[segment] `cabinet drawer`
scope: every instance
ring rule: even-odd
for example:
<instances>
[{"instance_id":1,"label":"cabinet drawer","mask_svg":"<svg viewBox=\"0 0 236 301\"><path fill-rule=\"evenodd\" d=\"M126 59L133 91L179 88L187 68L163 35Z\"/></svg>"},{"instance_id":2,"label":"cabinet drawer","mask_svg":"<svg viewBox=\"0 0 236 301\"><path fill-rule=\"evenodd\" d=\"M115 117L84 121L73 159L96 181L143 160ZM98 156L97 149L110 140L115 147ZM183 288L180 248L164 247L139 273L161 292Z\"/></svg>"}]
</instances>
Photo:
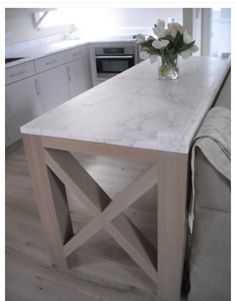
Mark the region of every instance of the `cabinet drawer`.
<instances>
[{"instance_id":1,"label":"cabinet drawer","mask_svg":"<svg viewBox=\"0 0 236 301\"><path fill-rule=\"evenodd\" d=\"M75 47L75 48L65 51L65 58L66 62L68 62L84 57L88 55L88 48L85 44L84 46Z\"/></svg>"},{"instance_id":2,"label":"cabinet drawer","mask_svg":"<svg viewBox=\"0 0 236 301\"><path fill-rule=\"evenodd\" d=\"M35 64L36 72L38 73L51 69L60 65L64 64L65 60L64 57L64 53L62 52L59 53L51 55L35 60Z\"/></svg>"},{"instance_id":3,"label":"cabinet drawer","mask_svg":"<svg viewBox=\"0 0 236 301\"><path fill-rule=\"evenodd\" d=\"M31 76L35 74L35 69L34 64L31 60L31 62L27 62L10 68L7 68L5 72L6 84L7 85L17 81Z\"/></svg>"}]
</instances>

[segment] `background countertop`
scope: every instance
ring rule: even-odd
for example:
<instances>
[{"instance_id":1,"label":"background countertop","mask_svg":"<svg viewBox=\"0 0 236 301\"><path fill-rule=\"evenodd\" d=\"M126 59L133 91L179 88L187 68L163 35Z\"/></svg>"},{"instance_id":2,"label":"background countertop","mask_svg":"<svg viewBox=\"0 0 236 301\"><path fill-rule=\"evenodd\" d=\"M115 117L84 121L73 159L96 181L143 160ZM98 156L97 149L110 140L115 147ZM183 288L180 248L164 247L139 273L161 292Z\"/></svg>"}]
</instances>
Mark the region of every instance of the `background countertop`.
<instances>
[{"instance_id":1,"label":"background countertop","mask_svg":"<svg viewBox=\"0 0 236 301\"><path fill-rule=\"evenodd\" d=\"M30 61L49 55L70 49L74 47L90 44L116 42L134 42L136 41L129 36L128 37L124 36L125 37L119 36L112 36L114 37L109 37L106 39L100 39L89 41L80 39L68 40L64 40L46 44L46 45L31 47L23 49L18 49L20 48L14 47L16 48L9 53L11 54L6 55L7 58L18 57L22 57L24 58L6 64L5 67L7 68L11 67Z\"/></svg>"}]
</instances>

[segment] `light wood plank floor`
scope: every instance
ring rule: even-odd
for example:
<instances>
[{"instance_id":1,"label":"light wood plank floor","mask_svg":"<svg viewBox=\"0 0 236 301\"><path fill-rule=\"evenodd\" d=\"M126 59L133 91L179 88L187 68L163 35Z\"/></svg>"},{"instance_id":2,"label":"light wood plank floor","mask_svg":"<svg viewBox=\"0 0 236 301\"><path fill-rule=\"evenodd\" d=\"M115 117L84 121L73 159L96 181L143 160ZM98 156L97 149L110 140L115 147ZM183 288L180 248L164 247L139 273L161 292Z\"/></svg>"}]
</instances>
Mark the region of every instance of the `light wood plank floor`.
<instances>
[{"instance_id":1,"label":"light wood plank floor","mask_svg":"<svg viewBox=\"0 0 236 301\"><path fill-rule=\"evenodd\" d=\"M66 272L51 267L48 251L44 241L44 235L42 231L26 163L23 146L6 156L6 300L11 301L41 300L45 301L62 300L72 301L77 300L85 301L90 300L119 301L123 300L136 301L156 301L156 286L146 275L112 239L107 233L101 231L91 239L77 251L78 264ZM142 165L128 162L108 159L101 157L79 157L80 162L112 198L147 167ZM156 187L153 187L148 193L129 208L125 212L146 236L152 244L156 245L156 204L155 195ZM72 192L68 191L70 208L74 230L76 231L89 221L90 217Z\"/></svg>"}]
</instances>

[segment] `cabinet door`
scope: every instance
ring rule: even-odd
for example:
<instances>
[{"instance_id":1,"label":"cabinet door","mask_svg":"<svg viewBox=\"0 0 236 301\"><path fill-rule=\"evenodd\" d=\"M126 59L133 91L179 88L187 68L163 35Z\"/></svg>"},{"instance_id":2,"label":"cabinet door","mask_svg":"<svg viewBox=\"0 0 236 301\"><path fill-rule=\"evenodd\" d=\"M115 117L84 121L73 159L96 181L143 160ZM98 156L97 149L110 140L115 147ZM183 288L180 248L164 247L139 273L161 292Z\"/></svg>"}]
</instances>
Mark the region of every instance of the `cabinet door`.
<instances>
[{"instance_id":1,"label":"cabinet door","mask_svg":"<svg viewBox=\"0 0 236 301\"><path fill-rule=\"evenodd\" d=\"M87 55L86 55L75 61L69 62L71 63L66 64L69 83L70 98L72 98L91 88L92 87L91 76L91 72L90 68L89 59Z\"/></svg>"},{"instance_id":2,"label":"cabinet door","mask_svg":"<svg viewBox=\"0 0 236 301\"><path fill-rule=\"evenodd\" d=\"M38 96L40 99L42 103L45 112L61 104L69 99L68 82L68 80L65 65L62 65L62 66L43 72L37 75L38 87L37 86L38 92Z\"/></svg>"},{"instance_id":3,"label":"cabinet door","mask_svg":"<svg viewBox=\"0 0 236 301\"><path fill-rule=\"evenodd\" d=\"M6 124L8 135L9 140L8 141L9 144L13 143L21 138L20 129L21 126L30 121L38 116L43 112L41 104L36 94L36 81L35 77L29 77L31 78L24 79L6 86Z\"/></svg>"}]
</instances>

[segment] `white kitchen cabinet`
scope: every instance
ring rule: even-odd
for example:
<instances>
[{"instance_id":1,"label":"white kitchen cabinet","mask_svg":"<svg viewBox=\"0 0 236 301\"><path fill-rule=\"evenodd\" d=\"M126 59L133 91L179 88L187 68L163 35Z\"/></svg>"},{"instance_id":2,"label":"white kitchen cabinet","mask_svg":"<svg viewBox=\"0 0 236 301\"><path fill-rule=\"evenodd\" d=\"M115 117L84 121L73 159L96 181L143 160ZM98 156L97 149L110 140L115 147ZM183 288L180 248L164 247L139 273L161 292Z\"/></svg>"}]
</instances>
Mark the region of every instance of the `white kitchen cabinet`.
<instances>
[{"instance_id":1,"label":"white kitchen cabinet","mask_svg":"<svg viewBox=\"0 0 236 301\"><path fill-rule=\"evenodd\" d=\"M76 60L66 64L68 78L69 86L69 92L70 98L72 98L91 88L92 86L91 72L90 69L89 59L88 55L85 55Z\"/></svg>"},{"instance_id":2,"label":"white kitchen cabinet","mask_svg":"<svg viewBox=\"0 0 236 301\"><path fill-rule=\"evenodd\" d=\"M6 83L7 85L29 77L34 75L35 73L35 69L34 62L32 61L28 61L30 62L23 63L6 69L5 72L5 77Z\"/></svg>"},{"instance_id":3,"label":"white kitchen cabinet","mask_svg":"<svg viewBox=\"0 0 236 301\"><path fill-rule=\"evenodd\" d=\"M50 55L31 61L7 68L5 72L6 84L6 147L21 138L20 131L20 127L24 124L45 112L57 106L87 90L92 87L91 72L87 45L82 45L71 49Z\"/></svg>"},{"instance_id":4,"label":"white kitchen cabinet","mask_svg":"<svg viewBox=\"0 0 236 301\"><path fill-rule=\"evenodd\" d=\"M6 86L6 126L7 130L6 135L6 144L11 144L21 138L20 129L21 126L42 114L43 110L42 106L36 94L36 78L37 77L33 76L28 78L15 82Z\"/></svg>"},{"instance_id":5,"label":"white kitchen cabinet","mask_svg":"<svg viewBox=\"0 0 236 301\"><path fill-rule=\"evenodd\" d=\"M37 75L37 94L45 112L63 103L69 99L68 80L66 69L64 64L61 66L57 67L41 73Z\"/></svg>"},{"instance_id":6,"label":"white kitchen cabinet","mask_svg":"<svg viewBox=\"0 0 236 301\"><path fill-rule=\"evenodd\" d=\"M35 67L36 73L40 73L54 68L63 65L65 62L65 57L63 52L59 52L59 53L54 54L43 57L36 60L35 61Z\"/></svg>"}]
</instances>

